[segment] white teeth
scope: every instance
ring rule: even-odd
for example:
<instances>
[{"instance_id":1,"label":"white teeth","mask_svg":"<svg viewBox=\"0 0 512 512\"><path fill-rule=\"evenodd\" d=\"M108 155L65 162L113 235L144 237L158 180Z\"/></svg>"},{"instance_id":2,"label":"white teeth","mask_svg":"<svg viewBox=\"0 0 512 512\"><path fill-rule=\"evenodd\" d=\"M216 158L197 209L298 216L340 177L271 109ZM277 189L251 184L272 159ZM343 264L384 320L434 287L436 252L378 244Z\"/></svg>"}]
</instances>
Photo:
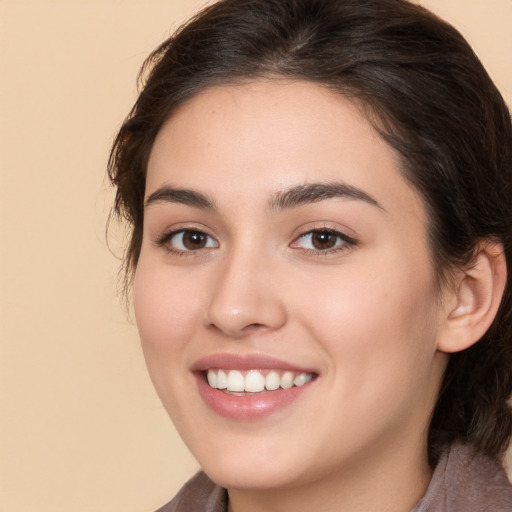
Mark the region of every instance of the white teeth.
<instances>
[{"instance_id":1,"label":"white teeth","mask_svg":"<svg viewBox=\"0 0 512 512\"><path fill-rule=\"evenodd\" d=\"M294 386L302 386L313 379L313 374L309 373L298 373L290 371L286 371L280 375L278 371L272 370L265 376L258 370L251 370L243 373L237 370L217 370L209 369L206 375L208 383L212 388L221 389L226 389L231 392L237 392L258 393L265 390L270 391L274 391L280 388L284 389L288 389Z\"/></svg>"},{"instance_id":2,"label":"white teeth","mask_svg":"<svg viewBox=\"0 0 512 512\"><path fill-rule=\"evenodd\" d=\"M216 372L212 370L208 370L207 375L207 380L209 385L213 388L217 388L217 376Z\"/></svg>"},{"instance_id":3,"label":"white teeth","mask_svg":"<svg viewBox=\"0 0 512 512\"><path fill-rule=\"evenodd\" d=\"M265 378L260 372L255 370L250 370L245 378L245 392L261 392L265 387Z\"/></svg>"},{"instance_id":4,"label":"white teeth","mask_svg":"<svg viewBox=\"0 0 512 512\"><path fill-rule=\"evenodd\" d=\"M281 380L280 384L283 389L288 389L292 387L293 385L294 378L294 374L293 373L288 371L289 372L285 372L281 378Z\"/></svg>"},{"instance_id":5,"label":"white teeth","mask_svg":"<svg viewBox=\"0 0 512 512\"><path fill-rule=\"evenodd\" d=\"M240 371L234 370L230 370L227 377L227 390L234 392L241 392L245 391L245 380L243 375Z\"/></svg>"},{"instance_id":6,"label":"white teeth","mask_svg":"<svg viewBox=\"0 0 512 512\"><path fill-rule=\"evenodd\" d=\"M265 388L268 390L277 390L280 386L280 379L279 375L276 371L272 371L267 374L267 375L265 379Z\"/></svg>"},{"instance_id":7,"label":"white teeth","mask_svg":"<svg viewBox=\"0 0 512 512\"><path fill-rule=\"evenodd\" d=\"M311 380L312 376L311 374L302 373L298 375L297 375L294 380L293 382L295 386L301 386L305 384Z\"/></svg>"},{"instance_id":8,"label":"white teeth","mask_svg":"<svg viewBox=\"0 0 512 512\"><path fill-rule=\"evenodd\" d=\"M227 377L226 373L222 370L219 370L219 371L217 375L217 379L216 388L219 389L226 389L227 387Z\"/></svg>"}]
</instances>

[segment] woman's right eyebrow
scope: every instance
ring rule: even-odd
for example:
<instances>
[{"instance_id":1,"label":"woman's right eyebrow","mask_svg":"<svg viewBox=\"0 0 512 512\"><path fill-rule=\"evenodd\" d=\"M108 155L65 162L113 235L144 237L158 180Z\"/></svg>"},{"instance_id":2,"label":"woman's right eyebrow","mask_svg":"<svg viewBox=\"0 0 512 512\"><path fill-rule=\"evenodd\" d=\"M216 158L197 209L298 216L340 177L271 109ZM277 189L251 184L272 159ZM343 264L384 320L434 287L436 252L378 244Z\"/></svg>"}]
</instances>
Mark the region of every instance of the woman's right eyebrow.
<instances>
[{"instance_id":1,"label":"woman's right eyebrow","mask_svg":"<svg viewBox=\"0 0 512 512\"><path fill-rule=\"evenodd\" d=\"M169 185L164 185L149 195L145 202L145 207L158 203L178 203L205 210L217 210L214 200L199 192L189 189L174 188Z\"/></svg>"}]
</instances>

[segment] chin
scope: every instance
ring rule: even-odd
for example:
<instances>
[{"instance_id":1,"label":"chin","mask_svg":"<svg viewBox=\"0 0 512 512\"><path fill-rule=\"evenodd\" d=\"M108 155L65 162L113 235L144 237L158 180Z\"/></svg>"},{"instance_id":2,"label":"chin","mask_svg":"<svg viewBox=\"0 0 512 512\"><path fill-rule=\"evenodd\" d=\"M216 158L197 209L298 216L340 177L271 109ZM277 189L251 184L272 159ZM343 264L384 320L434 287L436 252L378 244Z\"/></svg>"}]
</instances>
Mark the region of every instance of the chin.
<instances>
[{"instance_id":1,"label":"chin","mask_svg":"<svg viewBox=\"0 0 512 512\"><path fill-rule=\"evenodd\" d=\"M226 435L219 435L218 429L215 434L205 437L203 432L201 442L195 437L184 436L185 440L201 467L212 481L224 488L246 490L267 490L286 487L300 478L301 469L309 465L295 443L286 446L282 438L264 437L262 433L255 432L251 435L242 435L232 432Z\"/></svg>"},{"instance_id":2,"label":"chin","mask_svg":"<svg viewBox=\"0 0 512 512\"><path fill-rule=\"evenodd\" d=\"M283 463L276 466L275 461L270 461L263 465L256 465L252 462L227 459L223 462L203 465L203 469L212 481L224 488L249 491L258 491L278 489L283 489L290 486L298 477L290 467Z\"/></svg>"}]
</instances>

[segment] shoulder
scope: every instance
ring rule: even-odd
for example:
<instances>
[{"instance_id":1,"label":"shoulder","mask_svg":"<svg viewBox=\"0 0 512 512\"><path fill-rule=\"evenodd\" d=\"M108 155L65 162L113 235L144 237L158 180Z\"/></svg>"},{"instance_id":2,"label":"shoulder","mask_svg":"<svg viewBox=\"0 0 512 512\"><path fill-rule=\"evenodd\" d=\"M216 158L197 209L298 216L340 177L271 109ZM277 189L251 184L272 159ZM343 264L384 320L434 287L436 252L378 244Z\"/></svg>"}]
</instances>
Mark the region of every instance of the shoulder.
<instances>
[{"instance_id":1,"label":"shoulder","mask_svg":"<svg viewBox=\"0 0 512 512\"><path fill-rule=\"evenodd\" d=\"M436 468L431 482L424 497L411 512L486 512L512 512L512 487L501 465L486 455L478 452L469 445L461 443L454 443L442 456Z\"/></svg>"},{"instance_id":2,"label":"shoulder","mask_svg":"<svg viewBox=\"0 0 512 512\"><path fill-rule=\"evenodd\" d=\"M204 472L199 472L184 485L172 501L160 508L155 512L225 512L227 505L226 491L212 482Z\"/></svg>"}]
</instances>

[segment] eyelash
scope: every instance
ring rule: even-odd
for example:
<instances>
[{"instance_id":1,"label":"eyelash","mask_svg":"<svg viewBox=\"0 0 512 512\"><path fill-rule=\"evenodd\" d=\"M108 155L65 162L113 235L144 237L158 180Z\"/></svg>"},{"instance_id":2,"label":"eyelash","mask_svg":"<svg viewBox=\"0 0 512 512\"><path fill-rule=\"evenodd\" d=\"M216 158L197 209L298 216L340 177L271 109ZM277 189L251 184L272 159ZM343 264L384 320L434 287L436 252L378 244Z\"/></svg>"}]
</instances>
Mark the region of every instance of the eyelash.
<instances>
[{"instance_id":1,"label":"eyelash","mask_svg":"<svg viewBox=\"0 0 512 512\"><path fill-rule=\"evenodd\" d=\"M315 234L326 234L331 235L337 238L336 244L333 248L319 249L308 249L302 248L303 253L307 255L313 255L325 256L331 254L343 252L358 244L357 241L353 238L338 230L331 228L324 227L318 228L311 229L299 235L290 245L294 249L301 239L305 239L307 236L311 237Z\"/></svg>"},{"instance_id":2,"label":"eyelash","mask_svg":"<svg viewBox=\"0 0 512 512\"><path fill-rule=\"evenodd\" d=\"M173 255L182 256L195 256L203 249L209 249L213 247L202 247L195 250L192 249L188 250L178 249L170 245L169 242L175 237L180 234L195 234L206 237L211 240L215 240L213 238L201 229L187 228L180 228L165 233L155 240L156 245L165 248L167 252Z\"/></svg>"},{"instance_id":3,"label":"eyelash","mask_svg":"<svg viewBox=\"0 0 512 512\"><path fill-rule=\"evenodd\" d=\"M338 230L326 227L310 229L302 233L293 240L289 247L301 250L303 254L315 256L324 256L335 253L343 252L358 244L355 239ZM210 249L216 247L209 246L186 250L176 248L168 244L175 237L180 234L195 234L206 237L210 240L214 240L218 248L218 244L213 237L209 235L201 229L187 228L179 228L163 234L155 240L156 245L160 247L164 247L168 253L178 256L196 256L204 249ZM312 249L302 248L298 246L299 241L303 240L308 236L312 237L315 234L326 234L334 236L338 239L335 246L331 248L321 249Z\"/></svg>"}]
</instances>

